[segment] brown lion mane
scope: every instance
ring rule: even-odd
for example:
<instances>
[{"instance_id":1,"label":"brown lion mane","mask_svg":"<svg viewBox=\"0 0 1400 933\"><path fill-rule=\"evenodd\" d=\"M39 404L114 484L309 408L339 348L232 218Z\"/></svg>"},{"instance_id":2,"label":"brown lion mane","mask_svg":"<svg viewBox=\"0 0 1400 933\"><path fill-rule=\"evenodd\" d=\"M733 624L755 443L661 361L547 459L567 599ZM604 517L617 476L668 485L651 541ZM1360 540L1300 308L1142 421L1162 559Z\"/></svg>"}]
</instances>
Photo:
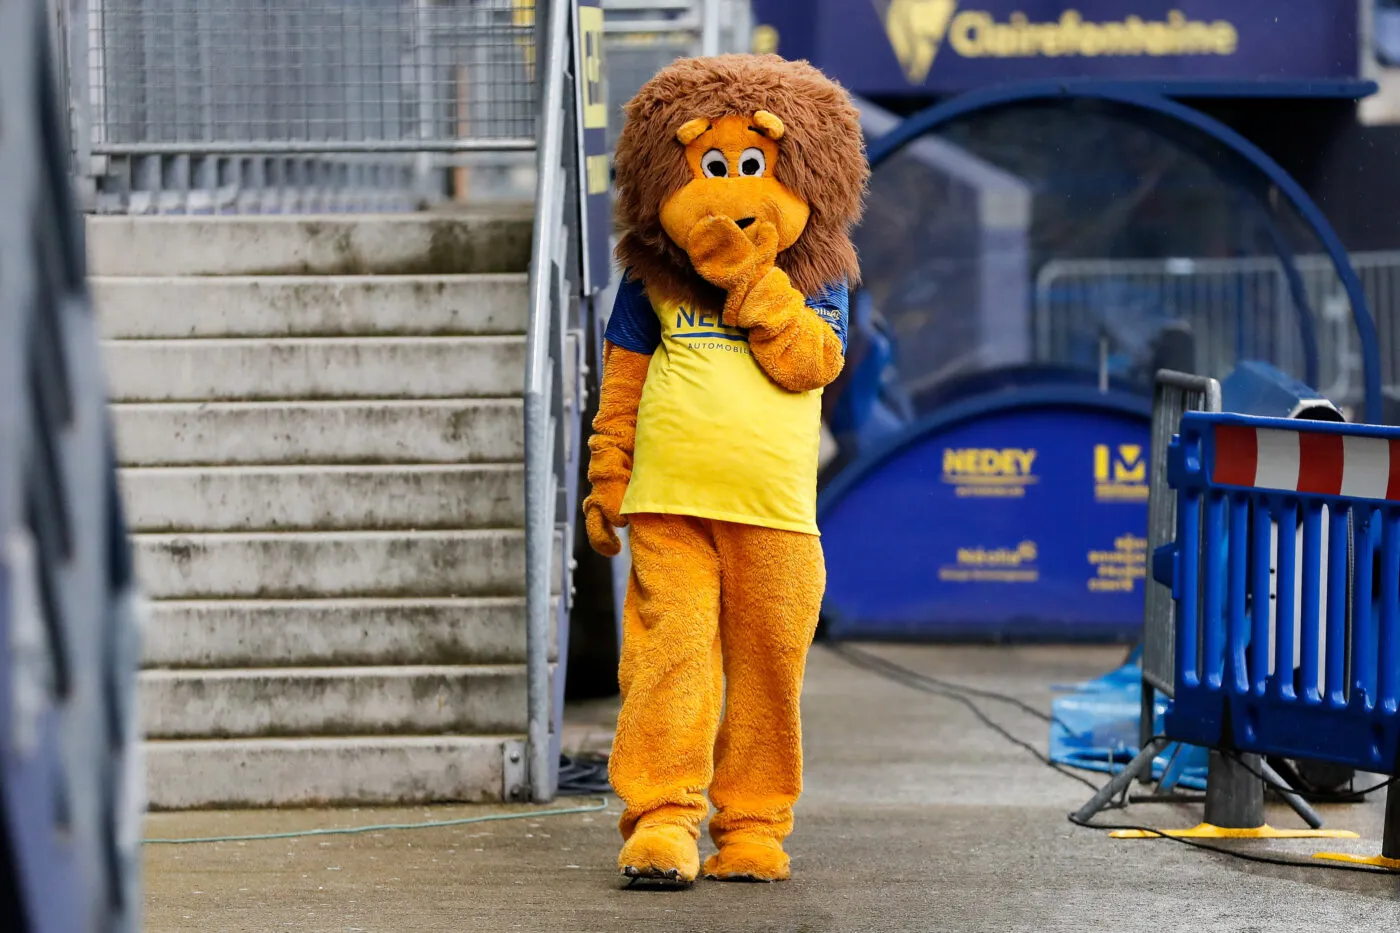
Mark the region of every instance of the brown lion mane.
<instances>
[{"instance_id":1,"label":"brown lion mane","mask_svg":"<svg viewBox=\"0 0 1400 933\"><path fill-rule=\"evenodd\" d=\"M807 62L786 60L776 55L729 54L714 57L679 59L655 74L625 107L626 120L616 150L617 219L621 234L616 256L653 294L688 295L722 304L723 293L697 276L686 253L667 236L660 221L661 205L692 178L676 131L694 117L713 119L768 109L785 124L775 178L807 203L811 212L806 228L794 245L779 254L776 262L802 294L810 296L843 277L852 287L859 282L859 266L849 231L860 219L869 172L857 111L846 91Z\"/></svg>"}]
</instances>

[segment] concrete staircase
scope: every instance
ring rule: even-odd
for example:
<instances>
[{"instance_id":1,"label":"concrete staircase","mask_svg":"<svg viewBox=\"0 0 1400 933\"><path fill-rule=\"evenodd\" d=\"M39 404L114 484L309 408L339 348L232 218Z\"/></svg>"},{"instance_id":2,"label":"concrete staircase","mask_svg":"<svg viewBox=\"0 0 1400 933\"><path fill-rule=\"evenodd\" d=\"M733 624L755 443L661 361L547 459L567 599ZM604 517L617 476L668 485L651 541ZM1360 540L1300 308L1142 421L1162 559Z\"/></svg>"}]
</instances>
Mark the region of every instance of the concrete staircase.
<instances>
[{"instance_id":1,"label":"concrete staircase","mask_svg":"<svg viewBox=\"0 0 1400 933\"><path fill-rule=\"evenodd\" d=\"M141 687L151 805L168 808L509 799L523 792L526 718L522 402L530 212L510 208L486 214L352 218L91 218L89 224L90 271L101 322L129 523L136 534L138 573L152 602Z\"/></svg>"}]
</instances>

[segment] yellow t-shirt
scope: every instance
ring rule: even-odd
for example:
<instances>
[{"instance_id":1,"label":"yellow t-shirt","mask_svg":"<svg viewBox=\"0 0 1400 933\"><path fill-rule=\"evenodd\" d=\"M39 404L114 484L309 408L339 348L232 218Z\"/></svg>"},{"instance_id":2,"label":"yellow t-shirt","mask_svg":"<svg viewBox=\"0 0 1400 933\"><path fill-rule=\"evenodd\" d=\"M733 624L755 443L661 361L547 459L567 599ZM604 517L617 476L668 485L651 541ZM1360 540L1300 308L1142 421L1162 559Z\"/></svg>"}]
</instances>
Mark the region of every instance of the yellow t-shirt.
<instances>
[{"instance_id":1,"label":"yellow t-shirt","mask_svg":"<svg viewBox=\"0 0 1400 933\"><path fill-rule=\"evenodd\" d=\"M622 509L624 514L657 513L679 514L813 534L818 534L815 511L822 390L790 392L773 383L752 355L746 330L722 325L719 311L689 302L663 302L653 307L639 284L626 279L621 289L605 336L616 345L652 356L638 414L633 471ZM846 294L844 284L826 290L807 305L828 321L845 340Z\"/></svg>"}]
</instances>

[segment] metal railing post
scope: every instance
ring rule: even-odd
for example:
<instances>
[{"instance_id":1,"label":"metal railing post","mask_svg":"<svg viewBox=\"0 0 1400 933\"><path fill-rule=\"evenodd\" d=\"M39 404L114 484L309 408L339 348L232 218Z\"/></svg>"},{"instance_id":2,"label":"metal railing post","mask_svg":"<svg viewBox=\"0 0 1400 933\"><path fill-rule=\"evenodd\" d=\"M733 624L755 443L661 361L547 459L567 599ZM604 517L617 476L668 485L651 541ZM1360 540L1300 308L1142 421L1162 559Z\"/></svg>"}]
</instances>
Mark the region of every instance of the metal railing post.
<instances>
[{"instance_id":1,"label":"metal railing post","mask_svg":"<svg viewBox=\"0 0 1400 933\"><path fill-rule=\"evenodd\" d=\"M569 0L553 0L544 11L537 10L536 26L547 30L540 62L543 87L537 159L537 197L531 254L525 397L527 686L528 694L529 782L532 799L544 803L553 797L551 738L553 704L549 663L549 648L554 584L561 576L554 560L558 502L557 434L565 429L559 395L563 390L555 338L567 297L564 287L564 252L569 248L567 239L560 243L565 221L563 214L569 180L561 169L565 143L565 115L572 71L568 57L574 4Z\"/></svg>"},{"instance_id":2,"label":"metal railing post","mask_svg":"<svg viewBox=\"0 0 1400 933\"><path fill-rule=\"evenodd\" d=\"M713 56L719 54L720 42L720 0L702 0L702 54L706 56Z\"/></svg>"},{"instance_id":3,"label":"metal railing post","mask_svg":"<svg viewBox=\"0 0 1400 933\"><path fill-rule=\"evenodd\" d=\"M417 111L418 137L425 143L433 138L434 127L433 100L433 70L430 23L432 0L414 0L414 58L417 87ZM430 188L431 156L427 150L420 150L414 156L415 176L415 186L420 196L427 196Z\"/></svg>"}]
</instances>

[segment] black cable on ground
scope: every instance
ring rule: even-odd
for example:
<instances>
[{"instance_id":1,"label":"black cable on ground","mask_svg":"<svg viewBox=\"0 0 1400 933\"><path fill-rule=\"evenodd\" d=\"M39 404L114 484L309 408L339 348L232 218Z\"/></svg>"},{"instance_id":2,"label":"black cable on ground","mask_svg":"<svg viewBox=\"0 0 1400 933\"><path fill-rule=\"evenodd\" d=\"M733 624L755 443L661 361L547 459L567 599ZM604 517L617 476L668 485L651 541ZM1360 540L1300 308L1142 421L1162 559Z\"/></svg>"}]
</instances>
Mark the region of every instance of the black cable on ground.
<instances>
[{"instance_id":1,"label":"black cable on ground","mask_svg":"<svg viewBox=\"0 0 1400 933\"><path fill-rule=\"evenodd\" d=\"M1044 722L1058 724L1067 729L1067 725L1053 716L1013 696L951 682L915 671L848 644L828 642L827 647L831 650L851 658L859 657L863 663L878 666L902 677L908 677L933 686L1011 705L1025 713Z\"/></svg>"},{"instance_id":2,"label":"black cable on ground","mask_svg":"<svg viewBox=\"0 0 1400 933\"><path fill-rule=\"evenodd\" d=\"M959 702L972 711L982 724L1052 769L1097 791L1101 788L1082 776L1055 762L1028 742L1020 739L994 721L969 698L973 689L932 678L848 645L827 642L828 649L849 663L912 689ZM1239 851L1169 834L1161 829L1127 824L1098 824L1077 819L1073 813L1066 816L1073 825L1103 831L1135 831L1169 840L1197 849L1249 862L1289 867L1333 871L1346 871L1386 875L1393 874L1383 869L1342 862L1297 860ZM1021 707L1024 701L990 691L977 690L975 694ZM1128 790L1125 786L1122 796L1104 809L1119 809L1125 807ZM1397 777L1369 790L1374 791L1393 783ZM1036 717L1044 720L1046 715L1042 712Z\"/></svg>"},{"instance_id":3,"label":"black cable on ground","mask_svg":"<svg viewBox=\"0 0 1400 933\"><path fill-rule=\"evenodd\" d=\"M1084 785L1097 792L1100 788L1084 776L1053 760L1029 743L1015 736L993 720L955 685L941 686L926 676L847 645L829 642L828 649L851 664L919 691L961 702L986 727L1033 756L1043 764L1067 777ZM1019 707L1024 702L1015 698L989 691L977 691L988 699L996 699ZM1046 715L1037 711L1042 718Z\"/></svg>"}]
</instances>

